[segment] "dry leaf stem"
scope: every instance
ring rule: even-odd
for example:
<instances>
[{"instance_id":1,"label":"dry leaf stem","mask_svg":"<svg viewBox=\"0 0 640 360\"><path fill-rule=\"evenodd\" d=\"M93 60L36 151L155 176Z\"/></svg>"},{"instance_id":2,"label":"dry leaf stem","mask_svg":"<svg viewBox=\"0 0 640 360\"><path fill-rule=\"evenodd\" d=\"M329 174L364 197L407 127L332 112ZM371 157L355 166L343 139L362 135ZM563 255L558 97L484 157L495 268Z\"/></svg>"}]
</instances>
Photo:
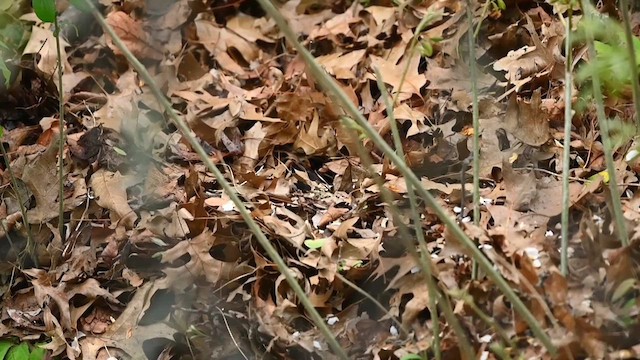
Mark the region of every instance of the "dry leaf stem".
<instances>
[{"instance_id":1,"label":"dry leaf stem","mask_svg":"<svg viewBox=\"0 0 640 360\"><path fill-rule=\"evenodd\" d=\"M317 81L350 116L355 119L366 135L370 139L385 153L403 175L418 192L418 193L457 239L463 244L476 260L481 268L511 302L515 311L522 316L534 334L551 354L555 354L557 350L548 335L544 332L540 324L504 278L493 268L493 264L486 258L482 252L460 227L444 210L427 190L423 188L420 181L409 167L405 163L372 127L344 92L335 82L320 66L308 50L297 40L297 36L270 0L258 0L262 7L275 21L286 37L302 57Z\"/></svg>"},{"instance_id":2,"label":"dry leaf stem","mask_svg":"<svg viewBox=\"0 0 640 360\"><path fill-rule=\"evenodd\" d=\"M153 78L142 63L140 63L124 44L114 31L106 22L103 16L89 0L83 0L86 6L90 8L93 15L108 35L149 87L168 115L184 136L207 167L214 175L217 180L236 207L250 230L270 257L277 265L279 270L300 300L308 315L324 336L329 346L340 359L349 360L347 354L340 345L295 278L292 271L288 268L284 261L253 219L250 213L238 196L235 190L226 180L221 172L214 164L204 149L197 140L188 126L178 115L165 95L155 82Z\"/></svg>"}]
</instances>

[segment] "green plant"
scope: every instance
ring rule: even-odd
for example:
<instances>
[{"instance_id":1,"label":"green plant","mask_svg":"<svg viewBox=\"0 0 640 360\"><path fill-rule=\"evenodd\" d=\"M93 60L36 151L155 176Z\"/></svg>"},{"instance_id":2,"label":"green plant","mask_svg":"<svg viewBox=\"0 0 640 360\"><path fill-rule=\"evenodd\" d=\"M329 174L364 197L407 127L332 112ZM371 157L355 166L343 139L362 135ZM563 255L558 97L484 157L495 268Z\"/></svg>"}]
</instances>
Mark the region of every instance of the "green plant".
<instances>
[{"instance_id":1,"label":"green plant","mask_svg":"<svg viewBox=\"0 0 640 360\"><path fill-rule=\"evenodd\" d=\"M26 342L15 343L15 342L7 340L0 340L0 360L42 360L46 358L46 350L42 348L35 346L31 346Z\"/></svg>"},{"instance_id":2,"label":"green plant","mask_svg":"<svg viewBox=\"0 0 640 360\"><path fill-rule=\"evenodd\" d=\"M482 23L490 13L501 12L507 9L504 0L486 0L486 1L483 7L482 13L475 30L473 36L476 37L478 36Z\"/></svg>"},{"instance_id":3,"label":"green plant","mask_svg":"<svg viewBox=\"0 0 640 360\"><path fill-rule=\"evenodd\" d=\"M0 57L3 61L0 62L0 70L2 81L2 86L6 88L10 87L12 81L15 76L17 62L18 62L23 48L27 43L29 36L29 31L25 23L18 18L23 14L22 2L4 0L0 2Z\"/></svg>"},{"instance_id":4,"label":"green plant","mask_svg":"<svg viewBox=\"0 0 640 360\"><path fill-rule=\"evenodd\" d=\"M589 42L589 37L592 36L595 53L590 62L580 67L575 79L580 83L587 84L596 74L600 76L602 89L607 95L617 97L626 95L630 90L634 73L640 65L637 61L640 57L640 39L634 36L628 36L623 26L611 18L597 14L582 18L575 41L580 43ZM629 65L635 62L635 67ZM629 46L629 38L632 44Z\"/></svg>"},{"instance_id":5,"label":"green plant","mask_svg":"<svg viewBox=\"0 0 640 360\"><path fill-rule=\"evenodd\" d=\"M32 0L32 5L35 12L39 19L46 23L55 23L57 15L56 8L55 0Z\"/></svg>"},{"instance_id":6,"label":"green plant","mask_svg":"<svg viewBox=\"0 0 640 360\"><path fill-rule=\"evenodd\" d=\"M640 86L638 83L638 66L637 66L639 59L636 53L637 49L635 47L637 38L634 37L632 33L631 22L629 14L630 7L627 0L620 0L619 3L622 15L625 37L625 41L627 45L628 63L628 67L631 71L631 78L637 80L632 82L632 92L636 114L640 114ZM640 132L640 121L636 120L636 127Z\"/></svg>"},{"instance_id":7,"label":"green plant","mask_svg":"<svg viewBox=\"0 0 640 360\"><path fill-rule=\"evenodd\" d=\"M605 161L609 178L609 189L611 196L617 234L623 246L627 246L629 242L629 234L627 233L625 220L623 215L619 189L616 179L616 168L613 156L615 149L611 137L610 122L605 113L603 90L609 91L613 94L617 93L619 89L629 82L630 78L625 79L618 77L624 73L630 77L628 55L623 47L617 54L614 47L624 42L625 36L619 25L607 18L602 18L588 2L582 1L581 6L585 14L585 18L582 28L589 51L591 63L586 66L587 77L582 76L582 81L590 80L595 101L597 116L599 120L600 132L604 149ZM640 51L640 40L634 37L634 46L636 52ZM597 36L610 42L608 44L601 41L596 41ZM611 69L616 73L608 73ZM602 27L607 25L611 27Z\"/></svg>"}]
</instances>

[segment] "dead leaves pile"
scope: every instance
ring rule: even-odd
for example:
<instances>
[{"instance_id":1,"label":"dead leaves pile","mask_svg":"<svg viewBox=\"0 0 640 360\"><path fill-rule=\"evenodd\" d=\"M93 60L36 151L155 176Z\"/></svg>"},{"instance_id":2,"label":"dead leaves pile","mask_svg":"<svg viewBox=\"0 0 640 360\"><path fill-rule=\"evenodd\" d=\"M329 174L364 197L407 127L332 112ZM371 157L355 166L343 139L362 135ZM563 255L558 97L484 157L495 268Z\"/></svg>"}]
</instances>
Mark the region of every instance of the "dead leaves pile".
<instances>
[{"instance_id":1,"label":"dead leaves pile","mask_svg":"<svg viewBox=\"0 0 640 360\"><path fill-rule=\"evenodd\" d=\"M222 357L240 352L251 358L269 353L279 358L327 357L327 347L279 271L255 241L230 200L173 125L165 123L163 109L108 38L90 28L80 42L71 44L63 61L67 141L64 149L65 239L56 225L59 214L57 120L56 116L3 123L11 170L2 172L2 228L4 289L1 335L46 342L45 348L73 359L102 359L123 352L134 358ZM550 5L529 1L507 2L507 9L487 14L482 3L473 9L480 30L475 57L480 65L481 168L483 209L479 229L469 225L468 208L461 209L460 163L470 156L471 112L469 52L465 0L425 1L392 6L391 1L373 1L366 8L356 2L282 1L278 7L322 65L380 133L391 142L389 118L376 84L375 67L396 101L393 111L401 126L407 161L452 216L457 216L555 340L563 356L600 358L611 351L637 347L635 335L637 230L632 245L622 249L611 226L602 149L593 111L586 110L574 117L572 151L572 275L566 279L557 272L559 238L561 146L564 84L563 26ZM101 2L108 22L153 75L284 258L312 302L353 357L391 359L432 350L433 319L428 310L429 291L406 249L372 174L380 174L401 210L408 208L404 179L367 139L363 144L377 162L368 170L357 156L358 142L340 122L341 110L319 89L303 63L254 1ZM410 224L426 234L439 287L450 294L470 293L476 306L494 320L489 324L480 321L473 309L457 298L454 308L479 353L501 340L512 355L532 356L544 351L488 280L470 281L470 262L429 208L422 210L422 224ZM41 79L51 79L51 28L35 23L31 41L42 46L37 52L26 48ZM616 158L630 229L638 223L637 175L620 155ZM443 322L442 351L450 357L459 357L455 332ZM384 313L342 280L353 281L388 308ZM431 47L430 54L411 50L412 42ZM413 34L424 17L434 18L421 33ZM576 63L585 62L583 49L575 48ZM607 111L625 113L620 101ZM408 209L398 219L409 224ZM27 208L28 223L22 217L20 207Z\"/></svg>"}]
</instances>

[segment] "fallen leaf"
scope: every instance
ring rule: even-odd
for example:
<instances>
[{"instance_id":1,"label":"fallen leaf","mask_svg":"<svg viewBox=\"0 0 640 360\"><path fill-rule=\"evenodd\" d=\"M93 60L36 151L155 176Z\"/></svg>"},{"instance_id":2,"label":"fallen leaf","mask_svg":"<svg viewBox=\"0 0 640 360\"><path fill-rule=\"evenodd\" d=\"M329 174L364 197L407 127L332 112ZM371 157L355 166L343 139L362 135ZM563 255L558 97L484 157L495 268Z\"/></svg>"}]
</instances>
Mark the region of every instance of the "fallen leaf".
<instances>
[{"instance_id":1,"label":"fallen leaf","mask_svg":"<svg viewBox=\"0 0 640 360\"><path fill-rule=\"evenodd\" d=\"M110 215L113 227L120 224L129 229L131 229L138 218L137 214L133 210L128 203L127 190L126 188L128 179L119 172L111 172L101 169L91 176L90 185L94 192L96 197L95 201L102 207L110 210Z\"/></svg>"},{"instance_id":2,"label":"fallen leaf","mask_svg":"<svg viewBox=\"0 0 640 360\"><path fill-rule=\"evenodd\" d=\"M526 144L533 146L538 146L547 142L550 138L550 130L547 118L541 107L541 90L537 89L533 94L529 103L517 98L515 94L510 97L509 103L505 117L506 119L505 128L516 137Z\"/></svg>"}]
</instances>

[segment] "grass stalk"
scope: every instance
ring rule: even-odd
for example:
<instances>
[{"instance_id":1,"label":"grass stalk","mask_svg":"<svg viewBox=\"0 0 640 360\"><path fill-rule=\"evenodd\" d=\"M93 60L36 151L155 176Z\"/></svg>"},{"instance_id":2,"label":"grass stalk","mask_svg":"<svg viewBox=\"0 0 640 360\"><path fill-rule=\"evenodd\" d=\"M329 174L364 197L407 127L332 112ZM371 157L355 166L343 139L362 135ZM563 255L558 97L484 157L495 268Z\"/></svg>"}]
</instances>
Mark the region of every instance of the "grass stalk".
<instances>
[{"instance_id":1,"label":"grass stalk","mask_svg":"<svg viewBox=\"0 0 640 360\"><path fill-rule=\"evenodd\" d=\"M460 242L472 255L477 261L479 266L503 293L512 304L515 311L522 316L534 334L551 354L556 354L557 350L539 323L503 277L493 268L493 264L485 257L483 253L436 201L430 193L422 187L420 181L413 172L367 121L340 87L335 82L320 66L308 50L297 40L297 36L270 0L257 0L270 17L272 17L290 43L294 46L305 62L318 83L357 123L367 137L372 140L381 151L396 165L398 169L414 188L427 204Z\"/></svg>"},{"instance_id":2,"label":"grass stalk","mask_svg":"<svg viewBox=\"0 0 640 360\"><path fill-rule=\"evenodd\" d=\"M472 102L473 148L472 160L473 174L473 190L472 194L473 208L473 224L478 227L480 220L480 189L479 185L480 179L480 154L479 131L479 108L478 99L477 76L477 67L475 53L475 35L470 32L473 27L473 0L467 0L466 4L467 10L467 16L469 28L468 38L469 58L469 62L471 82ZM472 261L472 278L475 280L478 276L478 268L475 260Z\"/></svg>"},{"instance_id":3,"label":"grass stalk","mask_svg":"<svg viewBox=\"0 0 640 360\"><path fill-rule=\"evenodd\" d=\"M565 25L566 29L565 34L565 100L563 152L562 187L562 203L561 226L561 271L562 275L567 276L569 272L568 265L569 224L570 200L569 182L570 174L570 156L571 138L572 116L572 86L573 82L572 77L572 40L571 36L572 30L572 9L569 7L568 16Z\"/></svg>"},{"instance_id":4,"label":"grass stalk","mask_svg":"<svg viewBox=\"0 0 640 360\"><path fill-rule=\"evenodd\" d=\"M423 266L423 271L427 277L427 286L429 290L429 309L432 315L432 319L436 319L433 323L433 329L434 337L433 341L434 355L436 360L441 360L440 328L439 330L436 286L433 281L431 269L431 261L425 239L421 224L422 223L418 209L416 196L412 185L405 180L412 218L412 221L416 230L416 236L420 249L421 257L425 257L424 261L427 266ZM405 156L399 130L394 113L394 106L388 93L379 69L375 68L376 81L382 98L385 105L392 133L395 148L398 156L404 159Z\"/></svg>"},{"instance_id":5,"label":"grass stalk","mask_svg":"<svg viewBox=\"0 0 640 360\"><path fill-rule=\"evenodd\" d=\"M397 102L401 93L402 87L406 79L411 61L409 60L412 55L413 54L418 43L418 39L419 35L426 27L435 22L438 18L442 16L442 13L432 12L428 12L422 19L416 28L415 32L410 43L409 47L407 60L402 72L400 80L400 84L395 95L394 94L393 103Z\"/></svg>"},{"instance_id":6,"label":"grass stalk","mask_svg":"<svg viewBox=\"0 0 640 360\"><path fill-rule=\"evenodd\" d=\"M65 121L64 110L63 72L62 63L62 54L60 40L60 29L58 20L58 16L55 16L54 28L54 34L56 45L57 57L58 79L59 107L59 155L58 153L59 161L59 207L58 230L60 234L60 238L64 242L66 238L64 223L64 179L64 146L65 142L64 125Z\"/></svg>"},{"instance_id":7,"label":"grass stalk","mask_svg":"<svg viewBox=\"0 0 640 360\"><path fill-rule=\"evenodd\" d=\"M632 92L636 116L636 129L640 132L640 114L640 86L638 83L638 60L636 56L636 52L634 46L633 37L630 21L630 9L628 0L619 0L619 6L621 11L624 26L626 43L628 51L629 65L632 76L631 82L632 86Z\"/></svg>"},{"instance_id":8,"label":"grass stalk","mask_svg":"<svg viewBox=\"0 0 640 360\"><path fill-rule=\"evenodd\" d=\"M492 0L486 0L482 10L482 13L480 17L481 20L478 23L473 34L474 37L477 37L481 28L482 23L486 17L489 8L492 4ZM473 27L471 23L469 29L473 29Z\"/></svg>"},{"instance_id":9,"label":"grass stalk","mask_svg":"<svg viewBox=\"0 0 640 360\"><path fill-rule=\"evenodd\" d=\"M596 104L596 111L599 122L601 136L604 150L605 162L609 178L608 181L615 221L619 238L623 246L629 245L629 239L623 214L619 189L617 184L616 167L613 157L613 144L610 135L609 121L605 113L603 96L599 71L594 71L591 79L593 86L593 92ZM593 29L589 26L585 26L585 30L589 54L589 58L594 67L597 68L596 64L598 60L595 49ZM585 15L592 18L596 16L594 8L586 1L581 1L581 7Z\"/></svg>"},{"instance_id":10,"label":"grass stalk","mask_svg":"<svg viewBox=\"0 0 640 360\"><path fill-rule=\"evenodd\" d=\"M473 219L474 225L478 226L480 219L480 191L479 187L480 181L480 156L479 127L479 106L477 80L477 67L475 55L475 37L469 34L468 38L470 75L471 79L472 103L473 142L473 189ZM473 29L473 13L472 6L473 0L467 0L467 15L470 29Z\"/></svg>"},{"instance_id":11,"label":"grass stalk","mask_svg":"<svg viewBox=\"0 0 640 360\"><path fill-rule=\"evenodd\" d=\"M97 9L89 0L83 0L84 4L89 8L92 14L139 75L145 82L171 119L207 167L212 173L225 192L233 202L249 229L254 235L260 244L265 250L273 262L277 264L280 273L284 275L287 282L299 299L311 320L318 328L337 357L344 360L348 360L349 358L307 296L280 255L261 230L239 197L232 185L227 181L200 144L184 120L180 118L163 92L157 85L145 66L136 58L124 44Z\"/></svg>"}]
</instances>

